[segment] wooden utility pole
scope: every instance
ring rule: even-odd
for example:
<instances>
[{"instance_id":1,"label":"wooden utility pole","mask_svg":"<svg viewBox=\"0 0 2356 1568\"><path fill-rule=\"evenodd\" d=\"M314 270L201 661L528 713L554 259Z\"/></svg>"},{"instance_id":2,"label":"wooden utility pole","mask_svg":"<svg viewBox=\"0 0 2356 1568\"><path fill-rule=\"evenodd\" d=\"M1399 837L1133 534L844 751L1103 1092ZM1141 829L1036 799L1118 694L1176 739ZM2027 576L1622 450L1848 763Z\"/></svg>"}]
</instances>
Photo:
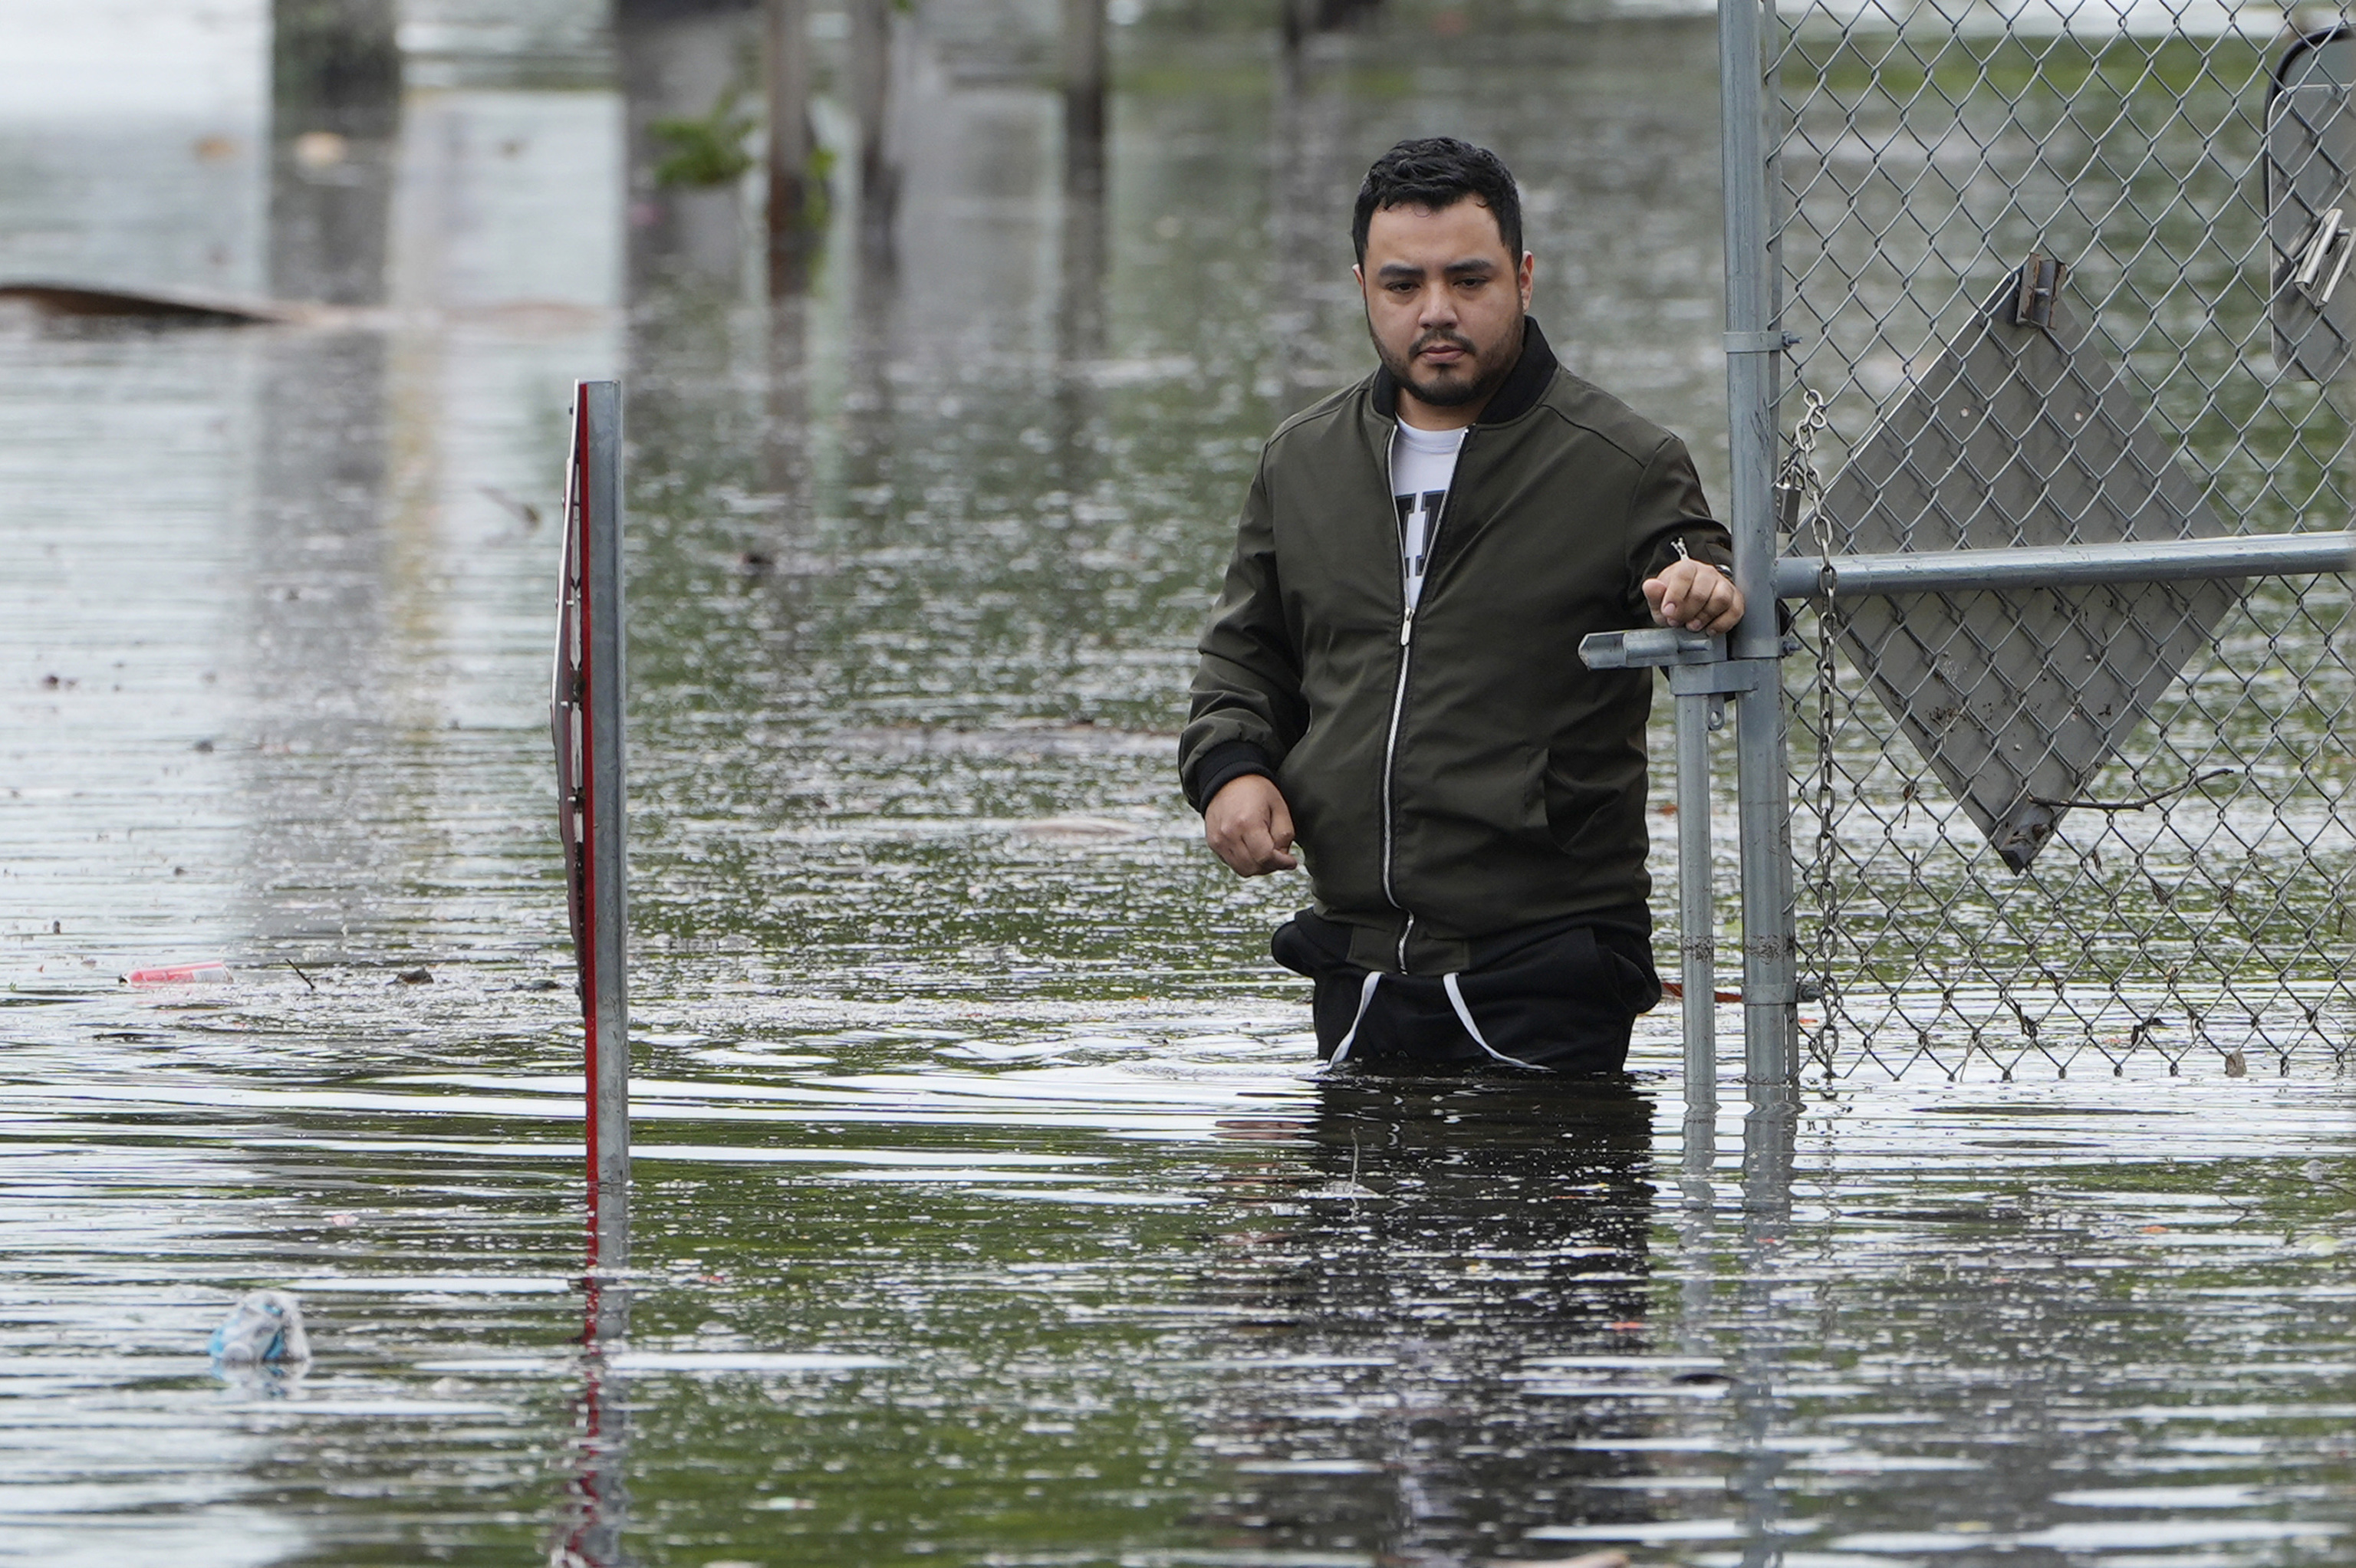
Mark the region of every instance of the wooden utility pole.
<instances>
[{"instance_id":1,"label":"wooden utility pole","mask_svg":"<svg viewBox=\"0 0 2356 1568\"><path fill-rule=\"evenodd\" d=\"M1282 59L1287 69L1298 69L1300 53L1309 35L1316 27L1316 0L1279 0L1280 33Z\"/></svg>"},{"instance_id":2,"label":"wooden utility pole","mask_svg":"<svg viewBox=\"0 0 2356 1568\"><path fill-rule=\"evenodd\" d=\"M1063 66L1067 189L1099 195L1104 189L1108 125L1107 101L1108 79L1105 0L1063 0Z\"/></svg>"},{"instance_id":3,"label":"wooden utility pole","mask_svg":"<svg viewBox=\"0 0 2356 1568\"><path fill-rule=\"evenodd\" d=\"M851 0L848 74L848 93L859 139L857 165L861 245L872 261L890 262L900 176L890 136L896 59L894 0Z\"/></svg>"},{"instance_id":4,"label":"wooden utility pole","mask_svg":"<svg viewBox=\"0 0 2356 1568\"><path fill-rule=\"evenodd\" d=\"M812 76L808 0L766 0L765 71L767 115L767 193L766 214L768 287L773 297L798 292L806 284L810 236L809 180L812 148L809 114Z\"/></svg>"}]
</instances>

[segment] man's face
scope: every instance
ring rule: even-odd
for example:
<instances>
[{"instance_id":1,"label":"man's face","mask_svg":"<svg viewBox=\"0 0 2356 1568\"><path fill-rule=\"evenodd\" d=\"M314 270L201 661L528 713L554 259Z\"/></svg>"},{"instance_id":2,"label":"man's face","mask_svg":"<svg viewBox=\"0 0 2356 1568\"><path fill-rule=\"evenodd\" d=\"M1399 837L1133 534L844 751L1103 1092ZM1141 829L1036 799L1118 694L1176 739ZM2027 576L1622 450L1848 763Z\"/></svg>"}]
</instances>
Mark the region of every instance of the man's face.
<instances>
[{"instance_id":1,"label":"man's face","mask_svg":"<svg viewBox=\"0 0 2356 1568\"><path fill-rule=\"evenodd\" d=\"M1530 299L1534 261L1526 252L1517 259L1506 250L1493 214L1484 203L1469 197L1440 209L1406 205L1376 211L1371 217L1364 262L1354 271L1363 291L1372 338L1383 363L1403 388L1402 415L1412 424L1451 429L1471 423L1515 363L1521 347L1523 317Z\"/></svg>"}]
</instances>

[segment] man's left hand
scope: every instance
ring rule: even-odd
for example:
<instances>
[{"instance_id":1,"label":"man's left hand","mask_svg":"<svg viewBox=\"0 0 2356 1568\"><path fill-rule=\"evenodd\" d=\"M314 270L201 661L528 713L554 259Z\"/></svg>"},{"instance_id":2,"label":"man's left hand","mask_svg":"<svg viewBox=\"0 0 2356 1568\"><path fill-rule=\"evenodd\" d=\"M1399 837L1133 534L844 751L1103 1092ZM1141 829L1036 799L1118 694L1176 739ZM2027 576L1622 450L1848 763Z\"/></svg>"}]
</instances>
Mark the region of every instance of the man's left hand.
<instances>
[{"instance_id":1,"label":"man's left hand","mask_svg":"<svg viewBox=\"0 0 2356 1568\"><path fill-rule=\"evenodd\" d=\"M1673 562L1659 574L1641 585L1656 624L1712 634L1729 633L1741 621L1745 602L1742 594L1730 579L1715 566L1697 560L1680 560Z\"/></svg>"}]
</instances>

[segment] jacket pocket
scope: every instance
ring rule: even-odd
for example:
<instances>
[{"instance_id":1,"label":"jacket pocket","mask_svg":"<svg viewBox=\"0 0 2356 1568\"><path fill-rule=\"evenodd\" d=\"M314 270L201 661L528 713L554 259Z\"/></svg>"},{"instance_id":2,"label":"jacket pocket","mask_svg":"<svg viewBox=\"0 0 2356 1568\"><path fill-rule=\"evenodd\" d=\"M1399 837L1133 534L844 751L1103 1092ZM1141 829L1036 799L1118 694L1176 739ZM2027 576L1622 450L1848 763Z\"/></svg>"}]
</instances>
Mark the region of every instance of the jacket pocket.
<instances>
[{"instance_id":1,"label":"jacket pocket","mask_svg":"<svg viewBox=\"0 0 2356 1568\"><path fill-rule=\"evenodd\" d=\"M1329 719L1319 719L1288 753L1278 769L1277 781L1290 811L1296 836L1295 847L1320 900L1330 908L1370 912L1382 906L1380 855L1381 831L1372 749Z\"/></svg>"},{"instance_id":2,"label":"jacket pocket","mask_svg":"<svg viewBox=\"0 0 2356 1568\"><path fill-rule=\"evenodd\" d=\"M1524 835L1542 839L1550 833L1550 820L1547 795L1549 772L1549 754L1542 749L1533 749L1524 763L1517 830Z\"/></svg>"},{"instance_id":3,"label":"jacket pocket","mask_svg":"<svg viewBox=\"0 0 2356 1568\"><path fill-rule=\"evenodd\" d=\"M1549 767L1543 770L1539 784L1540 799L1539 811L1542 829L1558 848L1569 852L1580 848L1581 839L1596 831L1612 808L1621 803L1622 789L1580 783L1565 771Z\"/></svg>"},{"instance_id":4,"label":"jacket pocket","mask_svg":"<svg viewBox=\"0 0 2356 1568\"><path fill-rule=\"evenodd\" d=\"M1548 831L1547 755L1542 750L1526 747L1451 767L1416 788L1411 802L1427 817L1472 825L1487 833L1543 839Z\"/></svg>"}]
</instances>

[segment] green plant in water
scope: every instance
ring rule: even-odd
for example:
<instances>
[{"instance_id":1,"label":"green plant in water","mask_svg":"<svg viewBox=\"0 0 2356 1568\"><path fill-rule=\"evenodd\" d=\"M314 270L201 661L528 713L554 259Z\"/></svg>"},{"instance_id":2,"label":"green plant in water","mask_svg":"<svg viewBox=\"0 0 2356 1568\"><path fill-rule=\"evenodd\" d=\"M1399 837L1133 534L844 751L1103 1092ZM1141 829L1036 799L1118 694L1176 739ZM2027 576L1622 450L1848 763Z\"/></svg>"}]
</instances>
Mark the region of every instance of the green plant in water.
<instances>
[{"instance_id":1,"label":"green plant in water","mask_svg":"<svg viewBox=\"0 0 2356 1568\"><path fill-rule=\"evenodd\" d=\"M752 116L737 112L740 92L732 89L722 95L704 116L661 119L649 123L649 134L668 151L654 169L657 183L663 187L707 188L733 184L752 167L755 160L744 145L756 124Z\"/></svg>"}]
</instances>

